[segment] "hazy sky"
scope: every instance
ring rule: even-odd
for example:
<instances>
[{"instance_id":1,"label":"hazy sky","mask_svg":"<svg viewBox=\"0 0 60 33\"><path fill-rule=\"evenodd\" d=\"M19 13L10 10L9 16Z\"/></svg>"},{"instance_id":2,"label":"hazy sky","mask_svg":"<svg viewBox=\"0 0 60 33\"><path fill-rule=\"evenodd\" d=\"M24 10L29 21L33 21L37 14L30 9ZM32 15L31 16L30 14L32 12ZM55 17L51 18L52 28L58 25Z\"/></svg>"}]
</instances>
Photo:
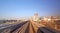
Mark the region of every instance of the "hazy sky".
<instances>
[{"instance_id":1,"label":"hazy sky","mask_svg":"<svg viewBox=\"0 0 60 33\"><path fill-rule=\"evenodd\" d=\"M34 15L35 12L38 12L40 16L47 16L60 14L60 0L0 0L0 18L4 18L13 17L28 17Z\"/></svg>"}]
</instances>

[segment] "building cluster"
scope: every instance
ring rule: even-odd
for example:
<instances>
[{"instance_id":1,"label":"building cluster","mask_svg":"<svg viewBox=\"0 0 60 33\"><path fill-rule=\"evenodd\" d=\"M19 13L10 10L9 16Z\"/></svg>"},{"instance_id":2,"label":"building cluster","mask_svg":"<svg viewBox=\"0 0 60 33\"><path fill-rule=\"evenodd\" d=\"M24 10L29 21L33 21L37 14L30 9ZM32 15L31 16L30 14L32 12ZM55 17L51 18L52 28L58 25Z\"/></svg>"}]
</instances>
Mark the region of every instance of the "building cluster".
<instances>
[{"instance_id":1,"label":"building cluster","mask_svg":"<svg viewBox=\"0 0 60 33\"><path fill-rule=\"evenodd\" d=\"M36 22L40 22L39 23L49 27L52 28L59 30L60 30L60 16L54 16L42 17L39 16L38 13L35 13L34 16L31 17L30 21Z\"/></svg>"}]
</instances>

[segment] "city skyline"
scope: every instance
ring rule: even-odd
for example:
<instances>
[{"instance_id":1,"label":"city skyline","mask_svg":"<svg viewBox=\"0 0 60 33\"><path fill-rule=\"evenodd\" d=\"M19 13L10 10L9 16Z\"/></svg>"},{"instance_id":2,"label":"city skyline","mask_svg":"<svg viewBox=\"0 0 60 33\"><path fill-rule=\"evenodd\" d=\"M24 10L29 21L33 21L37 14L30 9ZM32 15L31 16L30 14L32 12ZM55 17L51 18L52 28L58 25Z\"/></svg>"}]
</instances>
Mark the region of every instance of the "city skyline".
<instances>
[{"instance_id":1,"label":"city skyline","mask_svg":"<svg viewBox=\"0 0 60 33\"><path fill-rule=\"evenodd\" d=\"M56 15L60 15L60 0L0 0L0 19L4 18L8 19L9 18L14 18L12 17L16 18L23 17L28 17L33 16L36 11L40 16L49 16L54 15L52 16Z\"/></svg>"}]
</instances>

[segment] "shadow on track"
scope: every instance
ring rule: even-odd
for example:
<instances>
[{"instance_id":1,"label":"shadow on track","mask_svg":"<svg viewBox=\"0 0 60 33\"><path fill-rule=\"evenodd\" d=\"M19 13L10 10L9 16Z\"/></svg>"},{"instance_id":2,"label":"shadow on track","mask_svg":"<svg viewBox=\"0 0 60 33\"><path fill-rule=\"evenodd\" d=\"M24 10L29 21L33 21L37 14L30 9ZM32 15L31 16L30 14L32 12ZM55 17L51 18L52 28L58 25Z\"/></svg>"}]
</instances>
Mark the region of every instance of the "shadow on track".
<instances>
[{"instance_id":1,"label":"shadow on track","mask_svg":"<svg viewBox=\"0 0 60 33\"><path fill-rule=\"evenodd\" d=\"M13 29L10 33L14 32L16 30L22 26L29 21L24 21L26 22L23 22L15 26L12 26L16 29Z\"/></svg>"},{"instance_id":2,"label":"shadow on track","mask_svg":"<svg viewBox=\"0 0 60 33\"><path fill-rule=\"evenodd\" d=\"M53 29L46 27L39 27L37 31L37 33L60 33L60 32L54 29Z\"/></svg>"}]
</instances>

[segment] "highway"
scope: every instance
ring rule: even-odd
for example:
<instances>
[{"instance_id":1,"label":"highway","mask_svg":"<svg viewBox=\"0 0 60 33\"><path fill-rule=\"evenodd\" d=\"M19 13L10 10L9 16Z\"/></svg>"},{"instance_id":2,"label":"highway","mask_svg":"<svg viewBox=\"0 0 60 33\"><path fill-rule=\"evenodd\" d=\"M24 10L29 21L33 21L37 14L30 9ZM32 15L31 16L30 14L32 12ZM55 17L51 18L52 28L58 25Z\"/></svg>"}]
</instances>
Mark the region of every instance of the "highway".
<instances>
[{"instance_id":1,"label":"highway","mask_svg":"<svg viewBox=\"0 0 60 33\"><path fill-rule=\"evenodd\" d=\"M1 29L0 28L0 33L60 33L60 32L57 31L53 29L47 27L43 25L36 22L24 21L26 22L23 22L11 25L11 26Z\"/></svg>"}]
</instances>

